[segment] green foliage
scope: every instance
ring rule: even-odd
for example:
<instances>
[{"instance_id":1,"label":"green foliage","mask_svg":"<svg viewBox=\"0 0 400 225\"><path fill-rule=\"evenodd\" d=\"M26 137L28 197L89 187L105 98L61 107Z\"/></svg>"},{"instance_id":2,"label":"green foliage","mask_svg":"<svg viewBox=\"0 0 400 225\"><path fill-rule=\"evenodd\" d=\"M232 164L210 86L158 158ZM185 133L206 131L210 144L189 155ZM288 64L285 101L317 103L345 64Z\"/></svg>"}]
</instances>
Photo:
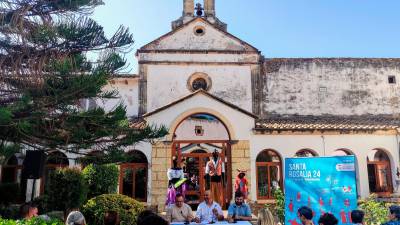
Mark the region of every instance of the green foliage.
<instances>
[{"instance_id":1,"label":"green foliage","mask_svg":"<svg viewBox=\"0 0 400 225\"><path fill-rule=\"evenodd\" d=\"M40 218L36 217L29 220L14 220L4 219L0 218L0 225L64 225L64 223L62 221L54 219L52 219L49 221L44 220Z\"/></svg>"},{"instance_id":2,"label":"green foliage","mask_svg":"<svg viewBox=\"0 0 400 225\"><path fill-rule=\"evenodd\" d=\"M119 214L121 221L121 225L136 225L137 215L144 210L144 206L139 202L133 199L123 195L115 194L104 194L91 199L84 205L82 209L82 213L84 214L88 224L93 225L102 225L104 216L107 211L115 211Z\"/></svg>"},{"instance_id":3,"label":"green foliage","mask_svg":"<svg viewBox=\"0 0 400 225\"><path fill-rule=\"evenodd\" d=\"M20 151L20 146L15 144L9 144L11 143L5 144L2 145L0 142L0 165L2 165L7 162L5 161L7 160L16 153Z\"/></svg>"},{"instance_id":4,"label":"green foliage","mask_svg":"<svg viewBox=\"0 0 400 225\"><path fill-rule=\"evenodd\" d=\"M19 184L13 183L1 183L0 186L0 204L9 205L9 204L18 200L20 196L19 197L20 189Z\"/></svg>"},{"instance_id":5,"label":"green foliage","mask_svg":"<svg viewBox=\"0 0 400 225\"><path fill-rule=\"evenodd\" d=\"M377 196L373 194L366 198L367 199L361 201L359 205L359 208L365 212L365 216L364 218L365 224L373 225L377 225L381 224L386 221L388 216L388 212L387 205L386 206L384 202L381 202L377 201Z\"/></svg>"},{"instance_id":6,"label":"green foliage","mask_svg":"<svg viewBox=\"0 0 400 225\"><path fill-rule=\"evenodd\" d=\"M55 210L67 211L67 210L80 207L87 199L87 185L82 174L78 169L74 169L66 168L67 169L62 169L50 174L50 181L48 187L46 187L46 192L48 208Z\"/></svg>"},{"instance_id":7,"label":"green foliage","mask_svg":"<svg viewBox=\"0 0 400 225\"><path fill-rule=\"evenodd\" d=\"M93 164L89 164L82 172L85 180L89 187L88 198L91 198L103 194L111 194L116 193L117 189L119 172L118 167L114 164L99 165Z\"/></svg>"},{"instance_id":8,"label":"green foliage","mask_svg":"<svg viewBox=\"0 0 400 225\"><path fill-rule=\"evenodd\" d=\"M276 206L275 204L274 210L276 214L279 219L279 221L283 224L285 220L285 201L284 194L281 189L278 188L273 191L273 195L276 201Z\"/></svg>"},{"instance_id":9,"label":"green foliage","mask_svg":"<svg viewBox=\"0 0 400 225\"><path fill-rule=\"evenodd\" d=\"M81 104L85 99L104 100L118 97L118 91L104 91L104 88L114 76L124 69L126 62L123 55L129 51L133 43L133 37L129 30L121 26L111 37L106 36L102 26L89 17L95 7L104 3L100 0L63 0L53 1L43 0L27 1L7 0L6 4L0 4L0 12L4 12L0 17L0 29L4 37L0 40L0 78L3 85L0 85L0 135L0 154L5 143L19 144L42 150L59 149L73 152L94 147L99 150L106 152L112 149L120 148L140 142L162 137L168 133L164 127L152 127L148 126L143 129L130 128L125 106L117 104L111 111L106 111L100 107L84 110ZM94 56L93 59L86 58L89 54Z\"/></svg>"},{"instance_id":10,"label":"green foliage","mask_svg":"<svg viewBox=\"0 0 400 225\"><path fill-rule=\"evenodd\" d=\"M18 219L20 216L19 206L17 205L0 205L0 218L7 219Z\"/></svg>"}]
</instances>

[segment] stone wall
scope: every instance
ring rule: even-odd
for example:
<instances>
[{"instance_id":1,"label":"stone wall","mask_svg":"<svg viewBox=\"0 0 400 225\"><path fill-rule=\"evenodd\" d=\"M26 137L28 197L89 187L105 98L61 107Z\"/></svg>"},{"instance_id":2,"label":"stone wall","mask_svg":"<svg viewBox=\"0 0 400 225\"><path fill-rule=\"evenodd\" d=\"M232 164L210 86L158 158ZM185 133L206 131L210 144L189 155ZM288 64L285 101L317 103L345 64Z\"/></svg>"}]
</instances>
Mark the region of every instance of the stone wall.
<instances>
[{"instance_id":1,"label":"stone wall","mask_svg":"<svg viewBox=\"0 0 400 225\"><path fill-rule=\"evenodd\" d=\"M275 114L324 115L328 114L339 115L359 115L370 114L374 115L387 114L399 114L400 102L400 59L367 59L345 58L313 58L309 59L301 58L296 59L268 59L264 62L263 91L258 94L263 96L262 107L262 117ZM395 77L396 82L392 84L388 82L390 76Z\"/></svg>"},{"instance_id":2,"label":"stone wall","mask_svg":"<svg viewBox=\"0 0 400 225\"><path fill-rule=\"evenodd\" d=\"M248 189L250 192L251 188L251 178L252 180L251 173L252 175L251 170L250 149L250 142L248 141L238 141L237 143L232 145L231 149L232 157L232 177L233 193L234 191L234 185L237 174L238 174L237 169L243 170L247 170L246 177L248 181ZM248 199L252 199L252 197L253 193L249 193Z\"/></svg>"},{"instance_id":3,"label":"stone wall","mask_svg":"<svg viewBox=\"0 0 400 225\"><path fill-rule=\"evenodd\" d=\"M158 211L163 211L165 206L166 196L168 185L167 171L171 166L171 143L166 143L160 142L153 145L152 152L151 176L152 182L150 193L151 195L151 206L158 206Z\"/></svg>"}]
</instances>

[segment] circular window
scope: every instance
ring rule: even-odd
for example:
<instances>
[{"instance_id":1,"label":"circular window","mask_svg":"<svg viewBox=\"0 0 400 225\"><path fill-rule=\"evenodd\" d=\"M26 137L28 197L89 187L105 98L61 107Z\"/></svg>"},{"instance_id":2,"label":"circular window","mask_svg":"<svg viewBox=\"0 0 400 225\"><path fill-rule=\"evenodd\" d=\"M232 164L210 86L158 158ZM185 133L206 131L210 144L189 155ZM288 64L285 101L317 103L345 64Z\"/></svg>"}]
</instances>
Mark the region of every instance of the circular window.
<instances>
[{"instance_id":1,"label":"circular window","mask_svg":"<svg viewBox=\"0 0 400 225\"><path fill-rule=\"evenodd\" d=\"M188 89L194 92L201 89L206 91L210 90L212 84L211 80L208 76L207 74L201 73L194 73L196 74L192 74L189 78L187 84Z\"/></svg>"},{"instance_id":2,"label":"circular window","mask_svg":"<svg viewBox=\"0 0 400 225\"><path fill-rule=\"evenodd\" d=\"M205 28L201 26L196 26L194 29L194 34L198 36L201 36L205 34Z\"/></svg>"},{"instance_id":3,"label":"circular window","mask_svg":"<svg viewBox=\"0 0 400 225\"><path fill-rule=\"evenodd\" d=\"M205 79L202 78L199 78L195 79L192 83L192 89L195 90L195 91L200 89L207 90L207 83Z\"/></svg>"}]
</instances>

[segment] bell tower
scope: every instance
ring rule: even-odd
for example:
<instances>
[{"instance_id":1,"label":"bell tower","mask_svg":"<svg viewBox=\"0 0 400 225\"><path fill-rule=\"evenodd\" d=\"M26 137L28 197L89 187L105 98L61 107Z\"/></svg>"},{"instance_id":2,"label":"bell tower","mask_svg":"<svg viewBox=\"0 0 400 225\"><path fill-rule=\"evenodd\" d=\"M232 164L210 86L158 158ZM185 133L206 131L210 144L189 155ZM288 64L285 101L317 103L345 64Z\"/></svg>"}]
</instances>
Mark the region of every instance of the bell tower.
<instances>
[{"instance_id":1,"label":"bell tower","mask_svg":"<svg viewBox=\"0 0 400 225\"><path fill-rule=\"evenodd\" d=\"M203 0L203 5L199 4L198 2L195 7L195 0L183 0L183 10L182 15L179 19L172 22L172 29L174 30L186 23L197 17L201 17L207 20L211 23L215 25L220 29L224 30L225 32L227 29L227 25L221 21L216 17L215 6L215 0ZM196 13L195 11L196 8Z\"/></svg>"}]
</instances>

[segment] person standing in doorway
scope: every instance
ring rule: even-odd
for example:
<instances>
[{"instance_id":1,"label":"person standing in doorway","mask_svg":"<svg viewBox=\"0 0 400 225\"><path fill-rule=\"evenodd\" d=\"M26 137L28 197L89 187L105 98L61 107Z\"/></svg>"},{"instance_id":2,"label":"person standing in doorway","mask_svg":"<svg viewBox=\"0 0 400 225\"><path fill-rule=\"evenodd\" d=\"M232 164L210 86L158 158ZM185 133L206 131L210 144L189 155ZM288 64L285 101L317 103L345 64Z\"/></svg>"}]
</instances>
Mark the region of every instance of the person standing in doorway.
<instances>
[{"instance_id":1,"label":"person standing in doorway","mask_svg":"<svg viewBox=\"0 0 400 225\"><path fill-rule=\"evenodd\" d=\"M218 151L214 150L210 159L207 163L206 166L206 173L210 178L210 189L212 197L220 206L224 206L224 196L223 179L223 175L225 172L224 163L220 157Z\"/></svg>"}]
</instances>

